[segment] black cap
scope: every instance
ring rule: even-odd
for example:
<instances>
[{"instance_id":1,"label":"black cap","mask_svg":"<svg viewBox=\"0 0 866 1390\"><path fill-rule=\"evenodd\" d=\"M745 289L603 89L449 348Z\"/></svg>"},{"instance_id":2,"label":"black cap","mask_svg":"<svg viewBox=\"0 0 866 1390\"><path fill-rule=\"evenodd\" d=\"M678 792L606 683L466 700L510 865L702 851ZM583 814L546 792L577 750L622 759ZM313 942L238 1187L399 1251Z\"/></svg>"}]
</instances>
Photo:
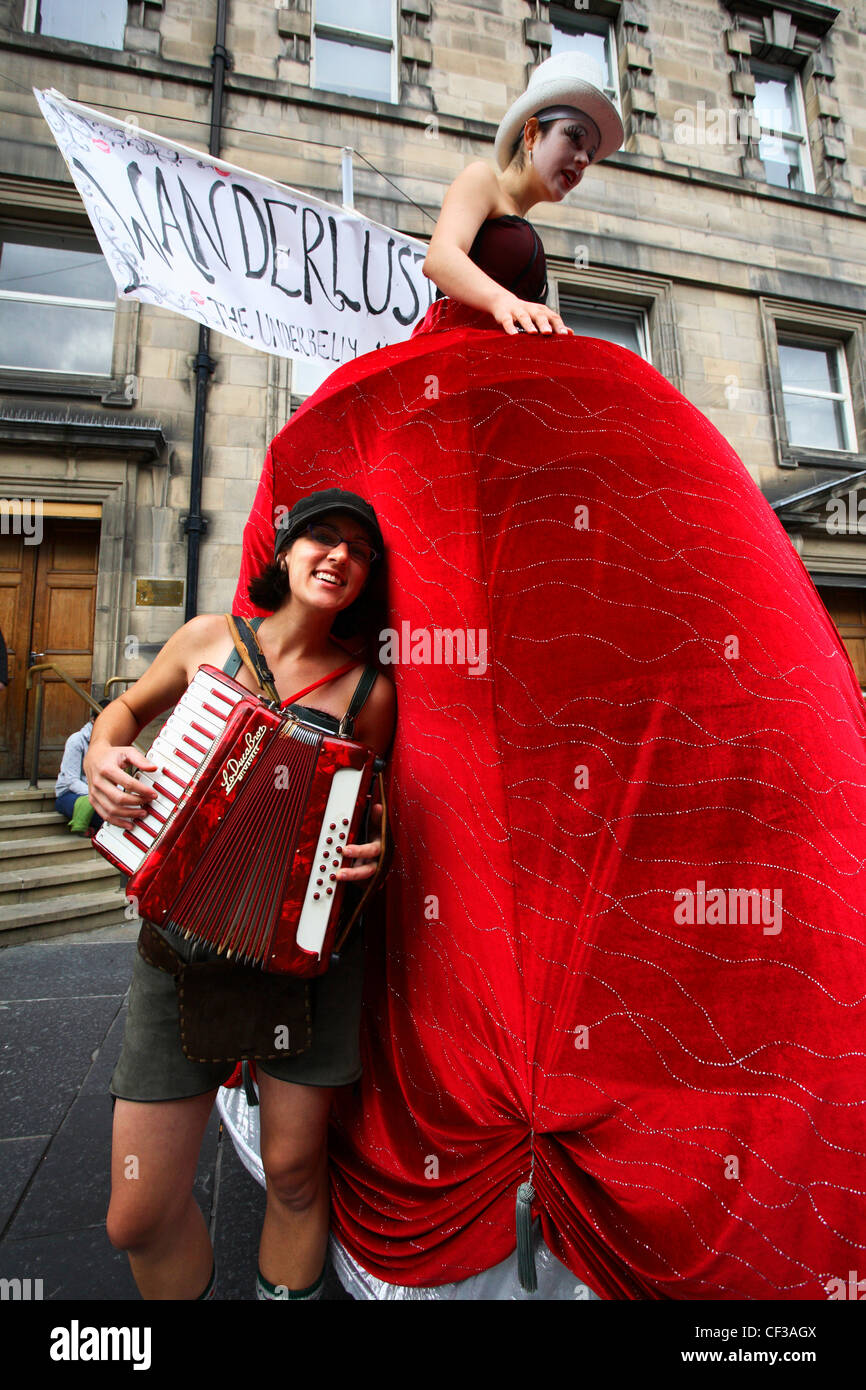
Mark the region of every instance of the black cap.
<instances>
[{"instance_id":1,"label":"black cap","mask_svg":"<svg viewBox=\"0 0 866 1390\"><path fill-rule=\"evenodd\" d=\"M341 511L351 514L367 526L373 538L374 546L381 556L385 548L375 511L371 505L357 494L335 488L321 490L299 500L291 510L286 520L276 531L274 557L275 561L285 545L300 535L315 518L334 511Z\"/></svg>"}]
</instances>

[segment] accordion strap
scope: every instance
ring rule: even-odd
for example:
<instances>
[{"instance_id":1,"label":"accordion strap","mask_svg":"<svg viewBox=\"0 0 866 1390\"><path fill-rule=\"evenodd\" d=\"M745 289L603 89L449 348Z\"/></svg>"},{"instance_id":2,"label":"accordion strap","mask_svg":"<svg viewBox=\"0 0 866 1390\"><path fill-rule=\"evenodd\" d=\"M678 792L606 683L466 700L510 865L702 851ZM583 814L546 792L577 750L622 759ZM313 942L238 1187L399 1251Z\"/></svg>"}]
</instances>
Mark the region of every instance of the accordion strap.
<instances>
[{"instance_id":1,"label":"accordion strap","mask_svg":"<svg viewBox=\"0 0 866 1390\"><path fill-rule=\"evenodd\" d=\"M380 673L376 667L368 665L364 670L355 688L348 708L340 723L339 730L340 736L353 739L355 728L355 717L360 711L367 699Z\"/></svg>"},{"instance_id":2,"label":"accordion strap","mask_svg":"<svg viewBox=\"0 0 866 1390\"><path fill-rule=\"evenodd\" d=\"M374 875L368 880L365 889L335 942L334 952L338 954L354 924L359 917L373 892L380 886L389 864L391 853L390 826L383 774L380 770L376 775L382 810L382 817L380 829L381 849Z\"/></svg>"},{"instance_id":3,"label":"accordion strap","mask_svg":"<svg viewBox=\"0 0 866 1390\"><path fill-rule=\"evenodd\" d=\"M225 614L226 618L235 647L241 659L258 685L275 704L280 705L279 695L276 690L273 675L268 666L254 631L242 617Z\"/></svg>"}]
</instances>

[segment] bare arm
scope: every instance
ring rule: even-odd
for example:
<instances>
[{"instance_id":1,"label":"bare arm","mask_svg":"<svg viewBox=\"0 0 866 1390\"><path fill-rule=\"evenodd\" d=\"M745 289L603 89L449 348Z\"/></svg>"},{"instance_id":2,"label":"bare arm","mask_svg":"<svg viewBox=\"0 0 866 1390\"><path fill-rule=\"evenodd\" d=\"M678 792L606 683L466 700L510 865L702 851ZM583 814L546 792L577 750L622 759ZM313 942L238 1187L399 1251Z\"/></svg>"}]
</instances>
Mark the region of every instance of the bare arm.
<instances>
[{"instance_id":1,"label":"bare arm","mask_svg":"<svg viewBox=\"0 0 866 1390\"><path fill-rule=\"evenodd\" d=\"M201 615L183 626L169 639L141 678L108 706L96 720L84 766L91 803L103 819L114 825L131 826L157 794L130 775L126 768L152 770L156 769L132 743L140 731L153 719L176 703L189 685L189 672L199 665L198 655L214 632L214 615Z\"/></svg>"},{"instance_id":2,"label":"bare arm","mask_svg":"<svg viewBox=\"0 0 866 1390\"><path fill-rule=\"evenodd\" d=\"M443 292L470 306L491 314L508 333L514 334L520 331L569 332L561 318L543 305L521 300L490 277L470 259L468 253L481 224L496 211L502 196L494 171L481 160L468 166L454 181L446 194L423 266L424 273L436 283Z\"/></svg>"}]
</instances>

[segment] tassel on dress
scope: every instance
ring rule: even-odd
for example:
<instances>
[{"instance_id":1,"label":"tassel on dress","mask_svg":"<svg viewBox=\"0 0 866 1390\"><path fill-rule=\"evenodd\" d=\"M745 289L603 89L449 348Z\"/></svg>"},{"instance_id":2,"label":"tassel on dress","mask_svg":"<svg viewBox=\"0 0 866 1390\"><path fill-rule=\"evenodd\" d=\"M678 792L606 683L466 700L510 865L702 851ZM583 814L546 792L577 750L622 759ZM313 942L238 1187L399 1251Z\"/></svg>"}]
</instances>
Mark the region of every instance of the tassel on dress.
<instances>
[{"instance_id":1,"label":"tassel on dress","mask_svg":"<svg viewBox=\"0 0 866 1390\"><path fill-rule=\"evenodd\" d=\"M526 1291L532 1293L537 1292L537 1278L532 1236L532 1204L535 1198L535 1191L530 1182L519 1184L516 1201L516 1226L518 1277L521 1287Z\"/></svg>"}]
</instances>

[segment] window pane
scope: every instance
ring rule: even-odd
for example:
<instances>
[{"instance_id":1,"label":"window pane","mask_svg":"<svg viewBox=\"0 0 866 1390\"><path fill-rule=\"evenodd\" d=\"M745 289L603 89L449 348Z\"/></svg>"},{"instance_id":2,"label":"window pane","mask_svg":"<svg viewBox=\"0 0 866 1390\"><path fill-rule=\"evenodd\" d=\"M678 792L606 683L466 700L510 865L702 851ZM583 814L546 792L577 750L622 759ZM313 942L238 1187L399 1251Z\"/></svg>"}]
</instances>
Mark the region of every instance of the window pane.
<instances>
[{"instance_id":1,"label":"window pane","mask_svg":"<svg viewBox=\"0 0 866 1390\"><path fill-rule=\"evenodd\" d=\"M767 182L775 186L804 190L804 183L800 163L801 148L797 142L782 140L777 137L762 137L759 143L759 156L764 163Z\"/></svg>"},{"instance_id":2,"label":"window pane","mask_svg":"<svg viewBox=\"0 0 866 1390\"><path fill-rule=\"evenodd\" d=\"M354 31L371 33L391 38L392 34L392 18L393 10L391 0L327 0L317 0L315 7L315 23L327 24Z\"/></svg>"},{"instance_id":3,"label":"window pane","mask_svg":"<svg viewBox=\"0 0 866 1390\"><path fill-rule=\"evenodd\" d=\"M756 78L756 92L754 102L754 107L763 128L778 132L800 132L800 125L795 113L793 89L794 77L789 80Z\"/></svg>"},{"instance_id":4,"label":"window pane","mask_svg":"<svg viewBox=\"0 0 866 1390\"><path fill-rule=\"evenodd\" d=\"M842 406L841 402L784 394L785 410L789 444L805 447L831 449L844 449L848 447L845 433Z\"/></svg>"},{"instance_id":5,"label":"window pane","mask_svg":"<svg viewBox=\"0 0 866 1390\"><path fill-rule=\"evenodd\" d=\"M4 241L0 247L0 288L18 292L97 300L112 303L115 299L115 285L107 264L98 250L82 251L58 247L31 245L22 242Z\"/></svg>"},{"instance_id":6,"label":"window pane","mask_svg":"<svg viewBox=\"0 0 866 1390\"><path fill-rule=\"evenodd\" d=\"M115 49L122 49L124 45L124 32L127 16L127 0L40 0L37 31L43 34Z\"/></svg>"},{"instance_id":7,"label":"window pane","mask_svg":"<svg viewBox=\"0 0 866 1390\"><path fill-rule=\"evenodd\" d=\"M839 381L836 349L821 349L779 343L779 356L783 387L798 387L815 391L837 391L841 389Z\"/></svg>"},{"instance_id":8,"label":"window pane","mask_svg":"<svg viewBox=\"0 0 866 1390\"><path fill-rule=\"evenodd\" d=\"M318 37L316 41L315 58L316 86L323 89L357 95L380 100L391 101L391 53L387 51L336 42Z\"/></svg>"},{"instance_id":9,"label":"window pane","mask_svg":"<svg viewBox=\"0 0 866 1390\"><path fill-rule=\"evenodd\" d=\"M589 30L582 31L558 29L554 26L552 33L551 57L561 52L577 50L594 59L605 75L606 84L611 87L615 87L610 69L609 50L606 35Z\"/></svg>"},{"instance_id":10,"label":"window pane","mask_svg":"<svg viewBox=\"0 0 866 1390\"><path fill-rule=\"evenodd\" d=\"M560 312L565 323L578 335L598 338L618 344L629 349L639 355L643 355L637 321L608 317L601 313L594 313L590 310L563 308Z\"/></svg>"},{"instance_id":11,"label":"window pane","mask_svg":"<svg viewBox=\"0 0 866 1390\"><path fill-rule=\"evenodd\" d=\"M0 299L0 366L109 376L111 371L114 330L114 309L92 309Z\"/></svg>"}]
</instances>

